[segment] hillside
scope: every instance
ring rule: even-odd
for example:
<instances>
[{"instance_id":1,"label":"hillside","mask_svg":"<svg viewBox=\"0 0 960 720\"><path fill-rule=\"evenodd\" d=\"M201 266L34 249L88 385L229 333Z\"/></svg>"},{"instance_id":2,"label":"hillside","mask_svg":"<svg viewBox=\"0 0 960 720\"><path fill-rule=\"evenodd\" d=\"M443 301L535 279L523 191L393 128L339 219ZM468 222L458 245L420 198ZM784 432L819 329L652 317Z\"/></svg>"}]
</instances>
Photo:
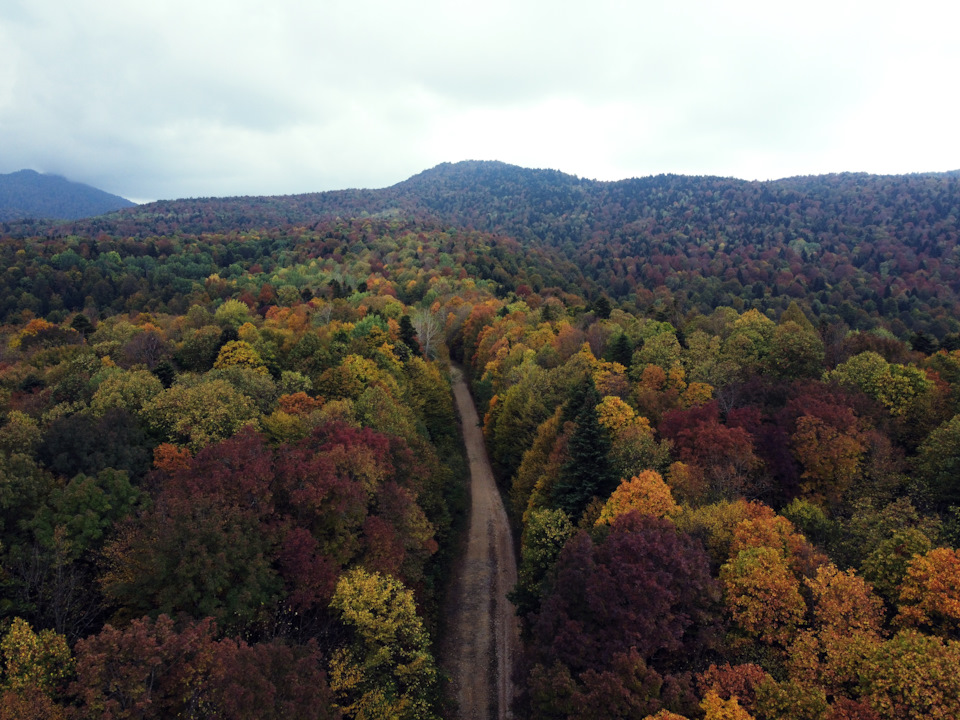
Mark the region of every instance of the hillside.
<instances>
[{"instance_id":1,"label":"hillside","mask_svg":"<svg viewBox=\"0 0 960 720\"><path fill-rule=\"evenodd\" d=\"M60 176L41 174L31 170L22 170L17 172L0 175L0 222L30 219L72 220L99 215L121 209L136 206L131 201L84 184L72 182Z\"/></svg>"},{"instance_id":2,"label":"hillside","mask_svg":"<svg viewBox=\"0 0 960 720\"><path fill-rule=\"evenodd\" d=\"M141 238L175 232L195 234L311 226L324 219L359 217L414 219L517 238L528 251L536 251L576 269L567 279L592 300L602 295L677 319L692 311L706 313L721 305L779 314L794 300L826 322L841 321L856 329L884 328L903 338L920 331L939 340L960 330L960 250L960 176L956 173L881 176L854 174L801 177L768 182L750 182L727 178L666 175L609 182L586 180L552 170L530 170L502 163L473 161L441 165L382 190L348 190L279 197L241 197L162 201L59 227L7 226L6 231L14 236L82 234ZM519 274L504 283L501 292L549 287L541 276Z\"/></svg>"}]
</instances>

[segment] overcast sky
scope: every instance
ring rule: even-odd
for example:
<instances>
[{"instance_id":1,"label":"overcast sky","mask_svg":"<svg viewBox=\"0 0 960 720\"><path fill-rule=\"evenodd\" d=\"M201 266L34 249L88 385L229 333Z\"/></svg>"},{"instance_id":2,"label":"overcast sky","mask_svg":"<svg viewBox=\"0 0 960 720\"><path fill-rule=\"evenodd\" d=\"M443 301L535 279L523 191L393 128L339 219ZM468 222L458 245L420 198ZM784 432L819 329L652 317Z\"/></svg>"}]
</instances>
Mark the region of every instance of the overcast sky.
<instances>
[{"instance_id":1,"label":"overcast sky","mask_svg":"<svg viewBox=\"0 0 960 720\"><path fill-rule=\"evenodd\" d=\"M0 0L0 173L26 168L55 173L134 199L294 193L355 187L386 187L446 160L491 159L608 180L662 173L707 174L759 179L842 171L892 173L960 169L960 3L950 0L754 2L724 1L406 0Z\"/></svg>"}]
</instances>

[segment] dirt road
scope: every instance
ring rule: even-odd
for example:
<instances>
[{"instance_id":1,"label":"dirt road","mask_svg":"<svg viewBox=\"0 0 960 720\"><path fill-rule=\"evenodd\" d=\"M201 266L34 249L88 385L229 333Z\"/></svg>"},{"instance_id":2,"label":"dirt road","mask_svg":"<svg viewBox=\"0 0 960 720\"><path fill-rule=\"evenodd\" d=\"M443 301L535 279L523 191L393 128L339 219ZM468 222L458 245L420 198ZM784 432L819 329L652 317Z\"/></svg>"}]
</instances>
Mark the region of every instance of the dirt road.
<instances>
[{"instance_id":1,"label":"dirt road","mask_svg":"<svg viewBox=\"0 0 960 720\"><path fill-rule=\"evenodd\" d=\"M470 470L470 489L471 505L468 541L451 604L450 641L447 653L447 667L452 676L462 720L512 719L510 703L513 696L512 667L519 643L518 626L513 607L505 597L516 582L517 572L511 533L506 513L492 474L475 406L459 368L451 368L453 388L462 423Z\"/></svg>"}]
</instances>

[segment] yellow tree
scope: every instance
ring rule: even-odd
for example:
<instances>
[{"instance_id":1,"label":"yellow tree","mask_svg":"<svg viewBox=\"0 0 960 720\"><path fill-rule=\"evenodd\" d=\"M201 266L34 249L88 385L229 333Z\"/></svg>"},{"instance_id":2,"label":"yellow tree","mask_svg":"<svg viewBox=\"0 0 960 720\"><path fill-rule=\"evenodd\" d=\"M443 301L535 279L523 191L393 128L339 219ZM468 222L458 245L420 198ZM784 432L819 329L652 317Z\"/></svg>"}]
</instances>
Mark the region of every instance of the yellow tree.
<instances>
[{"instance_id":1,"label":"yellow tree","mask_svg":"<svg viewBox=\"0 0 960 720\"><path fill-rule=\"evenodd\" d=\"M412 591L392 577L358 568L342 575L337 585L331 604L342 622L352 631L354 639L348 646L335 651L330 662L330 685L345 716L357 720L431 720L436 717L430 702L437 676L434 661L429 651L429 639L417 614Z\"/></svg>"},{"instance_id":2,"label":"yellow tree","mask_svg":"<svg viewBox=\"0 0 960 720\"><path fill-rule=\"evenodd\" d=\"M883 623L883 601L874 594L871 585L855 574L853 570L841 571L831 562L818 568L815 577L806 579L806 583L813 597L813 614L815 623L822 628L830 628L844 635L859 632L880 633Z\"/></svg>"},{"instance_id":3,"label":"yellow tree","mask_svg":"<svg viewBox=\"0 0 960 720\"><path fill-rule=\"evenodd\" d=\"M826 561L826 557L815 548L794 526L787 518L777 514L769 507L760 503L749 503L748 508L750 514L734 526L730 550L731 558L743 549L754 547L772 547L780 551L794 573L798 576L812 574L816 568Z\"/></svg>"},{"instance_id":4,"label":"yellow tree","mask_svg":"<svg viewBox=\"0 0 960 720\"><path fill-rule=\"evenodd\" d=\"M804 468L802 486L806 495L815 501L824 501L832 505L838 504L847 490L861 476L861 462L864 452L862 436L856 427L839 429L814 416L804 415L797 419L797 431L792 435L793 453Z\"/></svg>"},{"instance_id":5,"label":"yellow tree","mask_svg":"<svg viewBox=\"0 0 960 720\"><path fill-rule=\"evenodd\" d=\"M741 551L720 569L720 580L724 590L725 602L737 628L749 638L755 638L766 644L786 645L793 639L806 614L806 605L801 595L799 582L791 570L781 550L773 547L748 547Z\"/></svg>"},{"instance_id":6,"label":"yellow tree","mask_svg":"<svg viewBox=\"0 0 960 720\"><path fill-rule=\"evenodd\" d=\"M713 563L719 566L731 559L731 547L737 526L744 520L756 516L758 508L763 507L760 503L749 503L742 499L732 501L722 501L708 505L688 507L678 516L676 521L679 528L684 532L704 538L704 545ZM671 465L671 475L685 472L682 468L675 471Z\"/></svg>"},{"instance_id":7,"label":"yellow tree","mask_svg":"<svg viewBox=\"0 0 960 720\"><path fill-rule=\"evenodd\" d=\"M268 374L268 370L256 349L248 342L241 340L227 342L221 347L214 365L218 370L230 367L241 367L250 369L261 374Z\"/></svg>"},{"instance_id":8,"label":"yellow tree","mask_svg":"<svg viewBox=\"0 0 960 720\"><path fill-rule=\"evenodd\" d=\"M28 623L20 618L14 618L9 629L0 642L0 720L59 720L66 717L65 709L55 701L64 692L67 681L73 673L74 662L64 636L49 630L42 630L37 634Z\"/></svg>"},{"instance_id":9,"label":"yellow tree","mask_svg":"<svg viewBox=\"0 0 960 720\"><path fill-rule=\"evenodd\" d=\"M900 625L927 628L948 637L960 637L960 551L944 547L933 549L925 554L914 556L908 566L906 575L900 587L900 608L896 620Z\"/></svg>"},{"instance_id":10,"label":"yellow tree","mask_svg":"<svg viewBox=\"0 0 960 720\"><path fill-rule=\"evenodd\" d=\"M327 398L342 398L356 400L371 385L380 385L394 398L402 397L398 384L393 376L379 367L373 360L357 355L352 354L346 356L340 365L324 371L318 382L318 388Z\"/></svg>"},{"instance_id":11,"label":"yellow tree","mask_svg":"<svg viewBox=\"0 0 960 720\"><path fill-rule=\"evenodd\" d=\"M710 384L699 382L690 382L682 392L679 398L679 406L684 409L707 404L713 398L714 388Z\"/></svg>"},{"instance_id":12,"label":"yellow tree","mask_svg":"<svg viewBox=\"0 0 960 720\"><path fill-rule=\"evenodd\" d=\"M4 664L0 684L5 689L20 691L30 688L35 688L49 694L64 689L63 685L72 673L73 661L65 637L51 630L42 630L37 634L26 620L15 618L0 643L0 655Z\"/></svg>"},{"instance_id":13,"label":"yellow tree","mask_svg":"<svg viewBox=\"0 0 960 720\"><path fill-rule=\"evenodd\" d=\"M659 474L652 470L647 470L628 480L624 480L605 503L596 524L599 525L612 523L615 518L630 511L634 511L658 517L667 517L677 514L682 509L674 502L670 489Z\"/></svg>"},{"instance_id":14,"label":"yellow tree","mask_svg":"<svg viewBox=\"0 0 960 720\"><path fill-rule=\"evenodd\" d=\"M810 629L801 631L791 648L788 668L793 679L810 687L819 687L834 695L856 695L856 686L866 660L882 642L883 604L870 585L851 571L841 572L832 563L819 567L815 576L805 581L813 601L813 625Z\"/></svg>"},{"instance_id":15,"label":"yellow tree","mask_svg":"<svg viewBox=\"0 0 960 720\"><path fill-rule=\"evenodd\" d=\"M612 433L619 432L636 421L636 413L633 408L618 397L609 395L604 397L597 406L597 414L600 425L606 428Z\"/></svg>"},{"instance_id":16,"label":"yellow tree","mask_svg":"<svg viewBox=\"0 0 960 720\"><path fill-rule=\"evenodd\" d=\"M732 697L726 700L723 699L713 691L708 692L701 703L701 708L705 711L705 716L704 720L754 720L753 716L741 707L736 697Z\"/></svg>"}]
</instances>

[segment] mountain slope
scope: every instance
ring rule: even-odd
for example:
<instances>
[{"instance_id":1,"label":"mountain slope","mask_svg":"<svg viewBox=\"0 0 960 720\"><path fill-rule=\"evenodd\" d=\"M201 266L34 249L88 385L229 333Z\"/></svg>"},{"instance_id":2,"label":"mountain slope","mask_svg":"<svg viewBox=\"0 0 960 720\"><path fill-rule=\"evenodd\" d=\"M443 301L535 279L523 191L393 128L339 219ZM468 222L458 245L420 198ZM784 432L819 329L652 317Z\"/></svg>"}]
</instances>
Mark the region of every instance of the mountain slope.
<instances>
[{"instance_id":1,"label":"mountain slope","mask_svg":"<svg viewBox=\"0 0 960 720\"><path fill-rule=\"evenodd\" d=\"M707 314L718 306L751 307L777 316L794 300L802 302L813 315L863 330L881 325L901 337L918 330L939 337L960 331L960 180L957 172L884 176L850 173L756 182L728 178L664 175L611 182L587 180L553 170L527 169L498 162L444 163L390 187L377 190L347 190L278 197L239 197L164 201L45 229L33 225L7 228L7 235L20 236L81 234L142 238L172 233L204 234L263 229L286 233L292 227L315 228L336 218L406 219L515 237L527 251L544 252L578 269L573 281L589 299L602 294L670 317L696 311ZM545 284L534 274L513 281L537 291ZM513 283L504 282L503 292L513 290Z\"/></svg>"},{"instance_id":2,"label":"mountain slope","mask_svg":"<svg viewBox=\"0 0 960 720\"><path fill-rule=\"evenodd\" d=\"M41 174L31 170L23 170L8 174L0 174L0 221L7 221L27 219L43 219L72 220L99 215L121 209L136 206L131 201L81 183L72 182L60 176Z\"/></svg>"},{"instance_id":3,"label":"mountain slope","mask_svg":"<svg viewBox=\"0 0 960 720\"><path fill-rule=\"evenodd\" d=\"M512 235L522 240L581 245L607 241L608 237L640 239L667 234L726 236L728 243L749 240L759 234L772 238L772 228L785 228L787 242L804 236L812 241L830 232L862 234L869 225L901 227L909 223L917 230L944 222L954 226L960 216L960 175L952 173L881 176L849 173L758 182L730 178L663 175L609 182L582 179L553 170L533 170L494 161L444 163L390 187L376 190L345 190L285 196L213 198L161 201L131 208L112 217L83 222L76 229L142 235L171 230L199 232L306 225L329 217L385 216L430 217L443 223Z\"/></svg>"}]
</instances>

